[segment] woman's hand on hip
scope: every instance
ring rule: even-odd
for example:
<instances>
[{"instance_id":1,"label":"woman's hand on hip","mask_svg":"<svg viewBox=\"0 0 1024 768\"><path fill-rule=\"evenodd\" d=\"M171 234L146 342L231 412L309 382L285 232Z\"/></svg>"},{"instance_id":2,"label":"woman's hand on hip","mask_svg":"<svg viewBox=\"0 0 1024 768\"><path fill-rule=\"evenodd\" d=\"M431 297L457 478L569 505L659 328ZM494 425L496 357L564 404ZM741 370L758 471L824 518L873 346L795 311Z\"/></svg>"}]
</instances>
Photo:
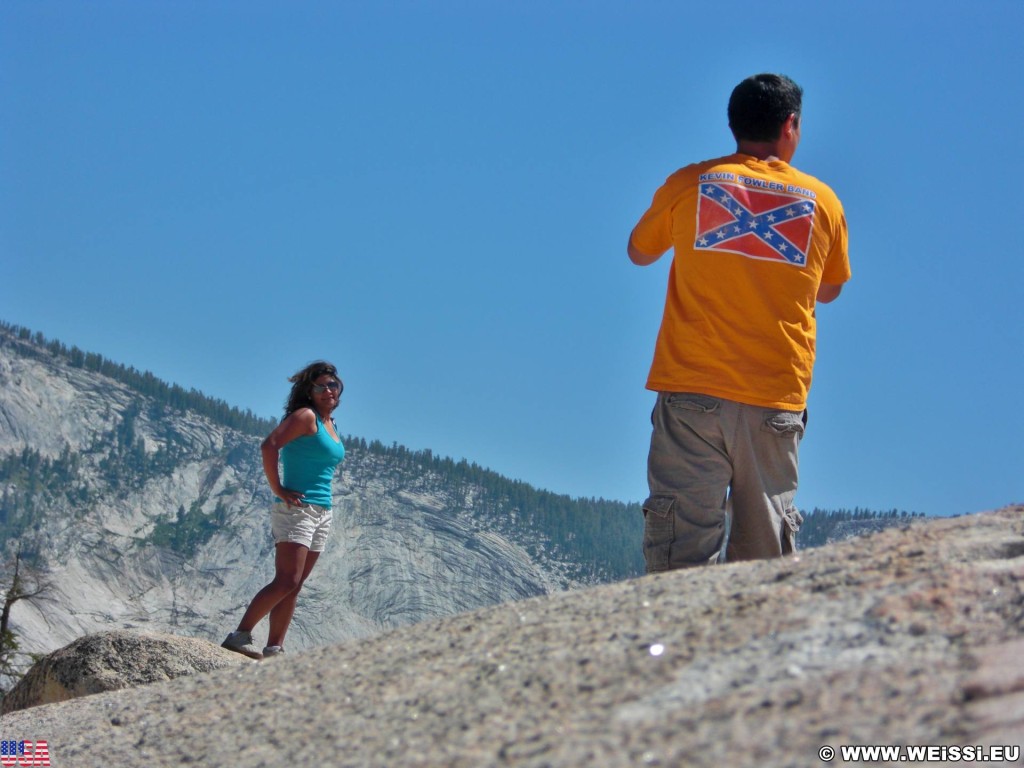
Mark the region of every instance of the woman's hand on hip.
<instances>
[{"instance_id":1,"label":"woman's hand on hip","mask_svg":"<svg viewBox=\"0 0 1024 768\"><path fill-rule=\"evenodd\" d=\"M288 489L282 487L277 495L282 500L289 506L302 506L305 495L301 492Z\"/></svg>"}]
</instances>

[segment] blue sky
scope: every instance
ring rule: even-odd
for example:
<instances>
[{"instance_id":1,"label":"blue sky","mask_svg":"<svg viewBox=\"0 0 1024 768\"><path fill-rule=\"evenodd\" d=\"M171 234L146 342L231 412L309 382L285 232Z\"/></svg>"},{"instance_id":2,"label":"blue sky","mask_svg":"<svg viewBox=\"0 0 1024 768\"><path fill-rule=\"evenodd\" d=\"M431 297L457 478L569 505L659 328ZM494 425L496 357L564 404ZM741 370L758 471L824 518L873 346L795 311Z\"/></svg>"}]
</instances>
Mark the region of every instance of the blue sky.
<instances>
[{"instance_id":1,"label":"blue sky","mask_svg":"<svg viewBox=\"0 0 1024 768\"><path fill-rule=\"evenodd\" d=\"M225 2L5 0L0 6L0 318L267 416L279 415L291 373L318 356L336 362L347 384L338 418L342 432L463 458L555 492L637 501L645 497L651 394L643 389L663 305L668 259L642 270L625 258L626 236L664 178L681 165L733 151L724 108L733 85L757 71L784 71L804 87L803 140L793 164L831 184L844 202L850 227L853 279L837 302L819 309L819 353L802 456L799 506L894 508L933 514L972 512L1024 500L1022 246L1024 159L1015 149L1024 120L1021 0L790 3L572 2Z\"/></svg>"}]
</instances>

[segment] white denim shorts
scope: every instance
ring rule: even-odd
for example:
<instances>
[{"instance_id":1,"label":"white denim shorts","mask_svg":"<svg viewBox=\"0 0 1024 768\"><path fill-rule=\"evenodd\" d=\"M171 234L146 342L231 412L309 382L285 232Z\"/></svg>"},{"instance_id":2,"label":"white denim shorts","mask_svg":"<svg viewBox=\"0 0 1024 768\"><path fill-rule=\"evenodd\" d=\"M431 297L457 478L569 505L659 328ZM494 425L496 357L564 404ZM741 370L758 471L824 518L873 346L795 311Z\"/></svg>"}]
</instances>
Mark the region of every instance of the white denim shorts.
<instances>
[{"instance_id":1,"label":"white denim shorts","mask_svg":"<svg viewBox=\"0 0 1024 768\"><path fill-rule=\"evenodd\" d=\"M332 522L332 512L330 508L312 504L305 504L297 506L291 506L279 501L273 505L271 512L272 532L275 543L297 543L307 547L314 552L322 552L325 547Z\"/></svg>"}]
</instances>

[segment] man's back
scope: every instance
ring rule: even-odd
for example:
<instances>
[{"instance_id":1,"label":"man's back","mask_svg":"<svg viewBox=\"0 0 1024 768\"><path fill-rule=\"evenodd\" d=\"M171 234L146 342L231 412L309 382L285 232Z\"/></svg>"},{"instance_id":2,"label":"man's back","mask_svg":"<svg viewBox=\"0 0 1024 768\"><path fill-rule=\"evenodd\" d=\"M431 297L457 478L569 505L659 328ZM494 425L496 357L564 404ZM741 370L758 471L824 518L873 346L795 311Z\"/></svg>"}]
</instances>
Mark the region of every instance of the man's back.
<instances>
[{"instance_id":1,"label":"man's back","mask_svg":"<svg viewBox=\"0 0 1024 768\"><path fill-rule=\"evenodd\" d=\"M675 252L662 325L647 386L651 390L698 392L759 406L801 411L805 406L814 359L815 299L820 283L843 283L849 276L846 260L846 226L841 205L829 186L779 160L764 161L740 153L687 166L673 174L657 192L652 205L633 231L632 243L644 253Z\"/></svg>"}]
</instances>

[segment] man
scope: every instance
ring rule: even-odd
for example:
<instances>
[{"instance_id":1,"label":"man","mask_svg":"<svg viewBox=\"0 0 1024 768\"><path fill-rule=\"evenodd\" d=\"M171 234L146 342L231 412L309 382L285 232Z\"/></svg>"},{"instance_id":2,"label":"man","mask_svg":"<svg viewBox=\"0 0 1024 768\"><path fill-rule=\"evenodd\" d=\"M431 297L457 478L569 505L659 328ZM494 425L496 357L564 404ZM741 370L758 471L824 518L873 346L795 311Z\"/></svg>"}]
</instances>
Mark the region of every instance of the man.
<instances>
[{"instance_id":1,"label":"man","mask_svg":"<svg viewBox=\"0 0 1024 768\"><path fill-rule=\"evenodd\" d=\"M733 90L728 107L729 125L738 146L735 154L686 166L669 177L630 235L627 254L639 266L651 264L670 248L674 248L665 307L647 387L657 392L648 468L650 495L645 504L644 553L649 573L721 561L776 557L792 552L801 517L794 505L798 476L797 452L806 422L806 405L815 354L815 304L832 302L850 276L845 215L837 197L827 185L789 165L800 141L802 89L786 76L762 74L744 80Z\"/></svg>"}]
</instances>

